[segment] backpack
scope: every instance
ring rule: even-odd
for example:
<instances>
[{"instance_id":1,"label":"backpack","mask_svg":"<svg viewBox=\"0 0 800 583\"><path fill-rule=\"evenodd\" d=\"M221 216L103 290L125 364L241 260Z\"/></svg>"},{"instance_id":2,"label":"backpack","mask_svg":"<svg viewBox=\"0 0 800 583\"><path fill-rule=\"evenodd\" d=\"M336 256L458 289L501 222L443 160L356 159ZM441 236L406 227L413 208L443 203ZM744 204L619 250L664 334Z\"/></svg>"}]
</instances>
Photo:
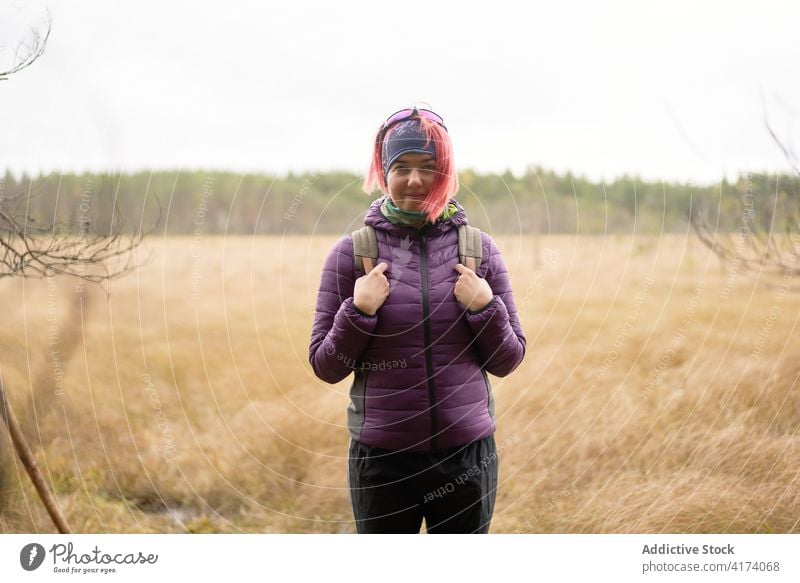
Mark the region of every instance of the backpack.
<instances>
[{"instance_id":1,"label":"backpack","mask_svg":"<svg viewBox=\"0 0 800 583\"><path fill-rule=\"evenodd\" d=\"M366 274L370 272L374 267L378 258L378 251L377 240L374 228L370 226L365 226L352 233L355 267L356 271ZM459 225L458 230L458 244L459 260L461 264L476 272L482 261L482 241L480 229L467 225Z\"/></svg>"}]
</instances>

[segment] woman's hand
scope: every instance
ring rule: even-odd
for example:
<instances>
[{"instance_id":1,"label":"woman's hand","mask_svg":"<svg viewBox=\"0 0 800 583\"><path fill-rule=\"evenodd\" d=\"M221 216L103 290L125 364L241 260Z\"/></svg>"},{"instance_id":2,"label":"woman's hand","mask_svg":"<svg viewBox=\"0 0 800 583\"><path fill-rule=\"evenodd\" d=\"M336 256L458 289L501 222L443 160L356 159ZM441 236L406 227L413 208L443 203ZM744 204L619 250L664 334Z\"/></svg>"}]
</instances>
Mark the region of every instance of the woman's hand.
<instances>
[{"instance_id":1,"label":"woman's hand","mask_svg":"<svg viewBox=\"0 0 800 583\"><path fill-rule=\"evenodd\" d=\"M367 274L358 278L355 282L353 300L355 307L363 313L373 316L385 301L389 294L390 288L388 280L384 274L389 264L381 262Z\"/></svg>"},{"instance_id":2,"label":"woman's hand","mask_svg":"<svg viewBox=\"0 0 800 583\"><path fill-rule=\"evenodd\" d=\"M494 296L492 291L487 281L477 276L475 272L465 266L457 263L454 269L460 274L456 282L454 290L454 294L458 302L472 312L477 311L487 306L492 300Z\"/></svg>"}]
</instances>

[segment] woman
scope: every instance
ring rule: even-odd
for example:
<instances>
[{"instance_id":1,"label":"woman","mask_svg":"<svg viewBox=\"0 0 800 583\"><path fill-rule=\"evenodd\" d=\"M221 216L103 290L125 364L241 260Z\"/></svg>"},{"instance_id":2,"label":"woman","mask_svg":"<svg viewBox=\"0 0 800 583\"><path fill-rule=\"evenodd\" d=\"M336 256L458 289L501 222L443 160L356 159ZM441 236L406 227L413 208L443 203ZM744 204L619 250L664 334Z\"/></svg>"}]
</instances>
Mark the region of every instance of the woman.
<instances>
[{"instance_id":1,"label":"woman","mask_svg":"<svg viewBox=\"0 0 800 583\"><path fill-rule=\"evenodd\" d=\"M525 343L503 259L490 236L480 233L481 261L473 263L475 271L459 262L459 227L468 223L464 210L453 198L458 188L450 140L442 118L429 110L412 108L391 115L376 134L371 166L363 187L368 194L377 186L385 194L372 203L364 221L377 242L377 261L355 258L353 236L342 237L328 256L322 274L310 347L310 362L318 378L333 384L354 373L347 418L350 432L349 487L358 533L418 533L424 517L428 533L487 533L494 507L497 478L497 458L494 439L494 405L487 374L506 376L524 359Z\"/></svg>"}]
</instances>

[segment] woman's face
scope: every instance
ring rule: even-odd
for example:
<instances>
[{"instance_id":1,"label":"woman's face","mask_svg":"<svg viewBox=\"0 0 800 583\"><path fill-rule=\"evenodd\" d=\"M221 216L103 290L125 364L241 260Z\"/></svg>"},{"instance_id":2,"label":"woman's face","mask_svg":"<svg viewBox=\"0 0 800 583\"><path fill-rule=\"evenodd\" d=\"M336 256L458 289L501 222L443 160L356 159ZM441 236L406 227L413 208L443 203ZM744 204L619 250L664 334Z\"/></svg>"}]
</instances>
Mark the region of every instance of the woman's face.
<instances>
[{"instance_id":1,"label":"woman's face","mask_svg":"<svg viewBox=\"0 0 800 583\"><path fill-rule=\"evenodd\" d=\"M428 195L435 182L435 160L432 155L425 153L407 153L399 157L391 166L387 178L387 183L390 197L397 207L405 211L422 212L422 203Z\"/></svg>"}]
</instances>

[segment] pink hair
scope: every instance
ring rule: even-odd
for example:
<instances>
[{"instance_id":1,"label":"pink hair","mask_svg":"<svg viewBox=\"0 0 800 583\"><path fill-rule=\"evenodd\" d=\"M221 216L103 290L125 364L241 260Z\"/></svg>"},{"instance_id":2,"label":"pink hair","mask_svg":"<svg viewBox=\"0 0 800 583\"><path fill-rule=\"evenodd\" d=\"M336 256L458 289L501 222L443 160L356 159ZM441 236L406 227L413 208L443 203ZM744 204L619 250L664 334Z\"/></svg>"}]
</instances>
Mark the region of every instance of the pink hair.
<instances>
[{"instance_id":1,"label":"pink hair","mask_svg":"<svg viewBox=\"0 0 800 583\"><path fill-rule=\"evenodd\" d=\"M426 146L432 141L435 145L436 154L435 159L436 180L422 205L430 221L434 222L441 214L450 199L455 195L459 188L458 179L454 163L452 143L446 130L439 124L426 118L419 117L421 128L425 133L427 138ZM387 178L384 174L382 159L383 142L393 131L395 127L391 127L382 135L382 126L376 134L372 156L371 164L362 186L363 190L368 194L377 189L388 192Z\"/></svg>"}]
</instances>

